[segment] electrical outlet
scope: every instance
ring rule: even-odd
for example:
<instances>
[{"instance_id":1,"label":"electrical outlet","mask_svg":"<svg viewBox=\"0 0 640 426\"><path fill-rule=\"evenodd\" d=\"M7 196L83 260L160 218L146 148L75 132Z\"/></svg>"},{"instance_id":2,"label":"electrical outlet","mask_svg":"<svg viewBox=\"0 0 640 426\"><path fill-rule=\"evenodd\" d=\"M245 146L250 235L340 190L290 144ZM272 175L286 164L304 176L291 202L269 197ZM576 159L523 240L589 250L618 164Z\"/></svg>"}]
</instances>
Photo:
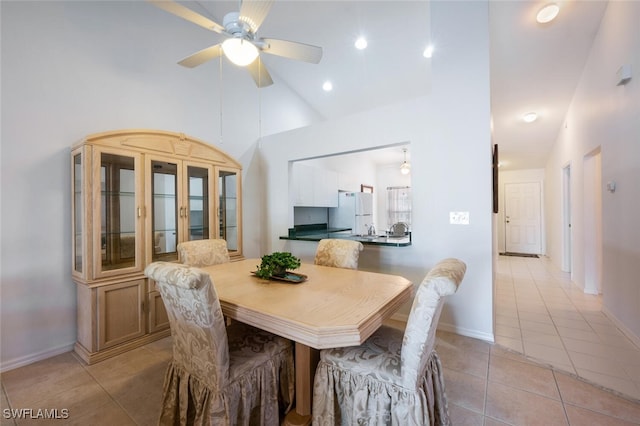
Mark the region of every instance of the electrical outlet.
<instances>
[{"instance_id":1,"label":"electrical outlet","mask_svg":"<svg viewBox=\"0 0 640 426\"><path fill-rule=\"evenodd\" d=\"M450 212L450 224L468 225L469 223L469 212Z\"/></svg>"}]
</instances>

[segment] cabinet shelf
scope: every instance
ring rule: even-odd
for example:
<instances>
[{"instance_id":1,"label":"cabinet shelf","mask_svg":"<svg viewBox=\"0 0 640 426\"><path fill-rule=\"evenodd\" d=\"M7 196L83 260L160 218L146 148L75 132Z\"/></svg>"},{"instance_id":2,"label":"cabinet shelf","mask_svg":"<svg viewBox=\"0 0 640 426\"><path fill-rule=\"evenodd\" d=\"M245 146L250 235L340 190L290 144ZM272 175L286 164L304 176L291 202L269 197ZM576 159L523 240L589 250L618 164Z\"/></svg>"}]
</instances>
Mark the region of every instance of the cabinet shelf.
<instances>
[{"instance_id":1,"label":"cabinet shelf","mask_svg":"<svg viewBox=\"0 0 640 426\"><path fill-rule=\"evenodd\" d=\"M177 232L178 231L174 228L168 228L166 229L155 229L154 232L157 233L171 233L176 234Z\"/></svg>"}]
</instances>

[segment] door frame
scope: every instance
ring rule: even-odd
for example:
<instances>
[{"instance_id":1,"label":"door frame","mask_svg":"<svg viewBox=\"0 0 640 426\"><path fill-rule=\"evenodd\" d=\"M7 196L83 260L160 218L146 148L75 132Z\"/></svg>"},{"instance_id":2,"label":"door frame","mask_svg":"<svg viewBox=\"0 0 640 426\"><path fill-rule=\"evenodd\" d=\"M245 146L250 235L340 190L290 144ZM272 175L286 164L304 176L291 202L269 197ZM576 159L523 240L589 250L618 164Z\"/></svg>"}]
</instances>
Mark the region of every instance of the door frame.
<instances>
[{"instance_id":1,"label":"door frame","mask_svg":"<svg viewBox=\"0 0 640 426\"><path fill-rule=\"evenodd\" d=\"M507 191L507 186L509 185L538 184L538 197L539 213L538 217L539 247L537 254L541 255L545 253L545 241L544 234L545 236L544 227L545 225L543 211L544 213L544 200L543 191L544 186L542 181L534 180L525 180L521 181L515 181L505 182L503 185L503 212L503 222L504 251L508 253L507 246Z\"/></svg>"},{"instance_id":2,"label":"door frame","mask_svg":"<svg viewBox=\"0 0 640 426\"><path fill-rule=\"evenodd\" d=\"M584 245L584 292L590 294L602 294L602 255L602 200L601 153L600 146L583 157L583 191Z\"/></svg>"},{"instance_id":3,"label":"door frame","mask_svg":"<svg viewBox=\"0 0 640 426\"><path fill-rule=\"evenodd\" d=\"M562 167L562 271L570 273L573 280L573 247L571 223L572 222L571 203L571 163L569 162Z\"/></svg>"}]
</instances>

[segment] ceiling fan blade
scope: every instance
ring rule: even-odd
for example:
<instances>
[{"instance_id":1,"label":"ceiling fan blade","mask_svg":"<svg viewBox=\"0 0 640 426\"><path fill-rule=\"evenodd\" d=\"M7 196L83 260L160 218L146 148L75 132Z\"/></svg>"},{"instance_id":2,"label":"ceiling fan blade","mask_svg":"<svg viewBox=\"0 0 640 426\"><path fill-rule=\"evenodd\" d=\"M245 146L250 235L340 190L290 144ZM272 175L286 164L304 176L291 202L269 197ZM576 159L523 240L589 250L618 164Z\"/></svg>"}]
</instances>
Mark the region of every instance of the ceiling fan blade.
<instances>
[{"instance_id":1,"label":"ceiling fan blade","mask_svg":"<svg viewBox=\"0 0 640 426\"><path fill-rule=\"evenodd\" d=\"M267 38L261 40L267 44L263 49L263 52L291 59L299 60L316 64L320 62L323 52L321 47L291 41Z\"/></svg>"},{"instance_id":2,"label":"ceiling fan blade","mask_svg":"<svg viewBox=\"0 0 640 426\"><path fill-rule=\"evenodd\" d=\"M246 23L250 26L252 32L255 33L265 19L273 4L273 0L243 0L241 5L239 14L240 16L240 20Z\"/></svg>"},{"instance_id":3,"label":"ceiling fan blade","mask_svg":"<svg viewBox=\"0 0 640 426\"><path fill-rule=\"evenodd\" d=\"M204 49L196 53L185 58L178 62L180 65L191 68L195 67L203 63L222 55L221 43Z\"/></svg>"},{"instance_id":4,"label":"ceiling fan blade","mask_svg":"<svg viewBox=\"0 0 640 426\"><path fill-rule=\"evenodd\" d=\"M273 84L273 81L263 62L261 60L259 56L256 60L246 67L254 80L256 84L260 88L265 87Z\"/></svg>"},{"instance_id":5,"label":"ceiling fan blade","mask_svg":"<svg viewBox=\"0 0 640 426\"><path fill-rule=\"evenodd\" d=\"M207 18L176 2L164 0L146 0L155 6L175 15L212 31L219 33L223 33L225 31L224 27Z\"/></svg>"}]
</instances>

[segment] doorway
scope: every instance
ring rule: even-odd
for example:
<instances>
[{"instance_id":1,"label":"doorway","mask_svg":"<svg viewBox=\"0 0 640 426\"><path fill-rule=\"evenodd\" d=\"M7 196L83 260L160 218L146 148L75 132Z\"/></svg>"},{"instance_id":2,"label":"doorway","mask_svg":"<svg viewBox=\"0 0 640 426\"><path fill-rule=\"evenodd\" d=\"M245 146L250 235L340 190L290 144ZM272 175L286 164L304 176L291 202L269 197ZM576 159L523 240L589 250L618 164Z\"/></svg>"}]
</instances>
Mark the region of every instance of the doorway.
<instances>
[{"instance_id":1,"label":"doorway","mask_svg":"<svg viewBox=\"0 0 640 426\"><path fill-rule=\"evenodd\" d=\"M529 183L511 183L505 184L505 249L507 253L536 254L541 254L542 250L541 237L541 188L539 182L531 182Z\"/></svg>"},{"instance_id":2,"label":"doorway","mask_svg":"<svg viewBox=\"0 0 640 426\"><path fill-rule=\"evenodd\" d=\"M584 223L584 292L591 294L598 294L602 293L602 200L601 157L600 148L585 156L583 161L584 175L583 207Z\"/></svg>"},{"instance_id":3,"label":"doorway","mask_svg":"<svg viewBox=\"0 0 640 426\"><path fill-rule=\"evenodd\" d=\"M569 164L562 168L562 232L563 240L562 245L563 249L562 262L562 271L570 273L573 280L572 255L572 243L571 220L571 166Z\"/></svg>"}]
</instances>

